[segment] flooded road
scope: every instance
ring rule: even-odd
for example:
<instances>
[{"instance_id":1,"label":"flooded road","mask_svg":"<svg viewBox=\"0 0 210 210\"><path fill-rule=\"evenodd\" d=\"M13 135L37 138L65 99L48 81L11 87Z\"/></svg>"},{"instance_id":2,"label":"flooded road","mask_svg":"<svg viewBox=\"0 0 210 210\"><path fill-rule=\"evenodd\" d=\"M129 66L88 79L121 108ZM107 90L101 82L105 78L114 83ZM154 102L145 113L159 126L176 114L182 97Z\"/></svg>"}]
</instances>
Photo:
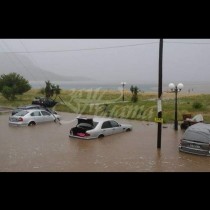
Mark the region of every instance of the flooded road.
<instances>
[{"instance_id":1,"label":"flooded road","mask_svg":"<svg viewBox=\"0 0 210 210\"><path fill-rule=\"evenodd\" d=\"M8 120L9 114L0 115L0 171L3 172L210 172L210 157L205 157L182 153L178 151L179 140L184 132L180 130L175 132L172 125L167 125L167 128L162 128L162 145L161 150L157 150L157 124L137 121L120 119L119 122L124 123L128 123L133 125L133 131L125 133L109 136L102 139L86 140L73 139L69 138L69 129L76 124L76 114L60 113L63 118L61 121L61 125L54 123L43 124L32 127L14 127L8 125Z\"/></svg>"}]
</instances>

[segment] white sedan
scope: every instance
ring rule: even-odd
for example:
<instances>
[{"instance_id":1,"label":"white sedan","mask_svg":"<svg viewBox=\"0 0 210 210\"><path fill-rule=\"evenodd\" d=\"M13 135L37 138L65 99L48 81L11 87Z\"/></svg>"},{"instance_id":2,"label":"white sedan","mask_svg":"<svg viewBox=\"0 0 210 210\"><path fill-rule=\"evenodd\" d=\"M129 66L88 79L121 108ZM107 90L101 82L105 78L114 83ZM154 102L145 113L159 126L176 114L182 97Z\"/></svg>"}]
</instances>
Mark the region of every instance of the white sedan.
<instances>
[{"instance_id":1,"label":"white sedan","mask_svg":"<svg viewBox=\"0 0 210 210\"><path fill-rule=\"evenodd\" d=\"M60 120L60 116L56 114L53 114L47 111L38 109L33 109L31 110L23 110L14 115L13 115L9 117L9 124L12 125L29 125L27 126L35 125L39 123L52 122L58 120Z\"/></svg>"},{"instance_id":2,"label":"white sedan","mask_svg":"<svg viewBox=\"0 0 210 210\"><path fill-rule=\"evenodd\" d=\"M132 129L132 125L126 124L120 124L114 120L109 118L77 118L78 120L76 127L71 128L69 137L73 137L83 139L87 139L102 138L102 137L114 134L131 131Z\"/></svg>"}]
</instances>

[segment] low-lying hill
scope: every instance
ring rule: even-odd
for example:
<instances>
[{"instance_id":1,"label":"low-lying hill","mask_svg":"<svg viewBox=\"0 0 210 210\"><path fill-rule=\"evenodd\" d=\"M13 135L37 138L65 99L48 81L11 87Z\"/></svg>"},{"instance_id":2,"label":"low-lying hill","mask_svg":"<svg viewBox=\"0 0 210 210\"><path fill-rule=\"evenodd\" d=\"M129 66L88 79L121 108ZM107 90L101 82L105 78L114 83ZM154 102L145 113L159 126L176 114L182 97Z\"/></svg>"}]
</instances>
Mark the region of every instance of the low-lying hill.
<instances>
[{"instance_id":1,"label":"low-lying hill","mask_svg":"<svg viewBox=\"0 0 210 210\"><path fill-rule=\"evenodd\" d=\"M72 69L72 72L73 76L65 76L44 70L37 66L26 56L18 54L6 53L0 53L0 75L3 74L9 74L7 73L15 72L21 75L25 78L30 81L44 81L48 80L55 81L90 81L91 79L87 77L81 76L74 76L74 73Z\"/></svg>"}]
</instances>

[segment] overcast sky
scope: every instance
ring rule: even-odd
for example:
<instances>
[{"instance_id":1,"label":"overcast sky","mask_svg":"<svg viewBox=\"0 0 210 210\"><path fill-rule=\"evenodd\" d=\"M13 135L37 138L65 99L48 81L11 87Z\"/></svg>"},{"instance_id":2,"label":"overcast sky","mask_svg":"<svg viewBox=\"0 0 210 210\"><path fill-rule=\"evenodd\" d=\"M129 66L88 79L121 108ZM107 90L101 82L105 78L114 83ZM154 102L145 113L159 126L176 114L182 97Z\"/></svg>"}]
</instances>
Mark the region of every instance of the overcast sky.
<instances>
[{"instance_id":1,"label":"overcast sky","mask_svg":"<svg viewBox=\"0 0 210 210\"><path fill-rule=\"evenodd\" d=\"M0 39L0 52L2 53L10 51L14 52L18 52L23 55L27 56L35 65L44 70L50 71L61 75L72 76L86 76L103 83L110 82L119 82L124 81L130 83L152 83L158 81L159 39L4 39ZM163 82L197 82L208 81L210 78L210 39L164 39L163 58ZM62 52L39 52L41 51L64 51ZM25 51L35 53L20 53ZM106 48L104 49L97 49L99 48Z\"/></svg>"}]
</instances>

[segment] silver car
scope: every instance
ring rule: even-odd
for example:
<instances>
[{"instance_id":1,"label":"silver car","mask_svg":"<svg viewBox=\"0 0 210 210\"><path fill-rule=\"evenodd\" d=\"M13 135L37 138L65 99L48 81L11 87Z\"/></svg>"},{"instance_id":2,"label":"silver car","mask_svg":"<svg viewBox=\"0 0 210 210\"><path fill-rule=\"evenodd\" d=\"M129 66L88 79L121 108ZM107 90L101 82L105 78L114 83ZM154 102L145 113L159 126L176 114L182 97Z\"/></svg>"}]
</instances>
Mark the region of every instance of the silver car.
<instances>
[{"instance_id":1,"label":"silver car","mask_svg":"<svg viewBox=\"0 0 210 210\"><path fill-rule=\"evenodd\" d=\"M31 110L23 110L14 115L10 116L9 119L9 124L12 125L29 125L27 126L35 125L39 123L52 122L58 120L60 120L60 115L56 114L53 114L45 110L36 109L38 110L33 109Z\"/></svg>"},{"instance_id":2,"label":"silver car","mask_svg":"<svg viewBox=\"0 0 210 210\"><path fill-rule=\"evenodd\" d=\"M132 129L132 125L126 124L120 124L114 120L110 118L77 118L78 120L76 127L71 128L69 137L73 137L83 139L87 139L102 138L102 137L114 134L131 131Z\"/></svg>"},{"instance_id":3,"label":"silver car","mask_svg":"<svg viewBox=\"0 0 210 210\"><path fill-rule=\"evenodd\" d=\"M34 109L45 110L51 113L56 114L58 114L53 110L49 109L49 108L38 105L26 105L28 106L17 107L16 109L12 110L11 116L12 115L13 115L23 110L29 110Z\"/></svg>"},{"instance_id":4,"label":"silver car","mask_svg":"<svg viewBox=\"0 0 210 210\"><path fill-rule=\"evenodd\" d=\"M198 123L189 127L188 127L183 136L179 145L179 151L189 153L200 155L210 156L210 124Z\"/></svg>"}]
</instances>

